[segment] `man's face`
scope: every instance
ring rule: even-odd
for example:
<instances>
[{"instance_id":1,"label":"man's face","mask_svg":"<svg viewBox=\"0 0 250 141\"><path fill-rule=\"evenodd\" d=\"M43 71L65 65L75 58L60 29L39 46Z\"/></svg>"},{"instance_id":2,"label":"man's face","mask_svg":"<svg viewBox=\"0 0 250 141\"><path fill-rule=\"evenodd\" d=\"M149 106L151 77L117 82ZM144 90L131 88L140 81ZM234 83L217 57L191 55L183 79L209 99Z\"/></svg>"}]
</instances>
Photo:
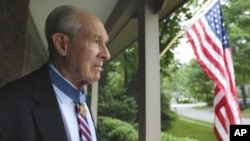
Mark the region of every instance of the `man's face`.
<instances>
[{"instance_id":1,"label":"man's face","mask_svg":"<svg viewBox=\"0 0 250 141\"><path fill-rule=\"evenodd\" d=\"M100 78L100 73L101 73L104 62L106 60L110 59L110 55L108 50L106 46L106 44L108 40L108 36L106 31L102 23L98 21L95 21L88 25L88 28L81 31L76 38L70 40L68 46L68 52L66 57L65 64L69 73L72 78L73 81L78 84L82 84L91 83L99 80Z\"/></svg>"}]
</instances>

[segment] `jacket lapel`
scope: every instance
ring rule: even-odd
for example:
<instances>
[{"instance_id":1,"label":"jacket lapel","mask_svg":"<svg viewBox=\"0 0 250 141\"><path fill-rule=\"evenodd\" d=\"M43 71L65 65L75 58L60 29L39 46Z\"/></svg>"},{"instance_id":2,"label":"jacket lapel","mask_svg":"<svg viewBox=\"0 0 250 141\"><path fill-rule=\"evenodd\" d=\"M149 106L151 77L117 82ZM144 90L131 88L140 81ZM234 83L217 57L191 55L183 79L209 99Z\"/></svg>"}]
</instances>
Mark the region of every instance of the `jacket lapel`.
<instances>
[{"instance_id":1,"label":"jacket lapel","mask_svg":"<svg viewBox=\"0 0 250 141\"><path fill-rule=\"evenodd\" d=\"M34 94L33 96L34 100L38 102L38 106L33 109L33 112L35 120L42 137L43 137L43 140L50 141L67 141L67 136L65 130L65 129L57 100L51 83L50 80L47 69L47 65L45 65L37 74L37 78L35 84L34 90Z\"/></svg>"}]
</instances>

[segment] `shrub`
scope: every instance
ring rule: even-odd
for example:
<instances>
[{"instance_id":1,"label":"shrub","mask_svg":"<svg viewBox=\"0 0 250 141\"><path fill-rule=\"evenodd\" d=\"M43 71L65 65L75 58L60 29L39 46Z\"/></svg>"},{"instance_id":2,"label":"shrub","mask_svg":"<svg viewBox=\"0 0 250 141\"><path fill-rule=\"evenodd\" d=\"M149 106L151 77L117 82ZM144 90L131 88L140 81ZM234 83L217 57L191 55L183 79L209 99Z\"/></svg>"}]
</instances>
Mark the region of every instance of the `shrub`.
<instances>
[{"instance_id":1,"label":"shrub","mask_svg":"<svg viewBox=\"0 0 250 141\"><path fill-rule=\"evenodd\" d=\"M108 117L98 117L98 129L100 132L100 134L102 141L138 141L138 133L132 125L126 122L116 119Z\"/></svg>"},{"instance_id":2,"label":"shrub","mask_svg":"<svg viewBox=\"0 0 250 141\"><path fill-rule=\"evenodd\" d=\"M138 141L138 133L136 129L130 124L126 122L116 119L109 117L98 117L98 128L102 141ZM166 133L161 133L161 141L197 141L199 140L188 138L187 136L186 138L182 137L176 137Z\"/></svg>"}]
</instances>

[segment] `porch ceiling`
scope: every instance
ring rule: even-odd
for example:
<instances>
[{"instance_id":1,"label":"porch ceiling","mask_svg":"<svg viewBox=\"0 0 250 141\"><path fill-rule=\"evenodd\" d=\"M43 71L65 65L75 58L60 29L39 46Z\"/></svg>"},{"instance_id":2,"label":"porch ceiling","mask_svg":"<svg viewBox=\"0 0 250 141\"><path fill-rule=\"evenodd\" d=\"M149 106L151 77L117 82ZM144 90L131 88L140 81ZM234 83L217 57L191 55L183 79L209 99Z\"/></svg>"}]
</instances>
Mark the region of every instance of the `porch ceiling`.
<instances>
[{"instance_id":1,"label":"porch ceiling","mask_svg":"<svg viewBox=\"0 0 250 141\"><path fill-rule=\"evenodd\" d=\"M53 8L60 5L66 4L73 5L77 7L80 7L96 15L104 22L110 38L108 45L112 58L117 55L137 39L138 33L137 29L138 19L137 15L138 5L138 0L30 0L30 7L29 5L30 12L36 26L41 39L45 48L47 46L44 33L44 25L46 17ZM178 8L188 1L186 0L163 0L161 5L161 9L157 12L160 20L170 15ZM157 3L154 3L161 0L152 0L153 5Z\"/></svg>"}]
</instances>

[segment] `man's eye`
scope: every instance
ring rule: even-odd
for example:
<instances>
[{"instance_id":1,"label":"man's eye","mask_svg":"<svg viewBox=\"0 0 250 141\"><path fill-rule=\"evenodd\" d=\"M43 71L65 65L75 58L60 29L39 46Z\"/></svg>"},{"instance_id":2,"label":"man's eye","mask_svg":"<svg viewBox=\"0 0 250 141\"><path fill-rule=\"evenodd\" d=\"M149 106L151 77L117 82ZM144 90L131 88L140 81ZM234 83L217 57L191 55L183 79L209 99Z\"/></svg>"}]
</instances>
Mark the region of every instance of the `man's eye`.
<instances>
[{"instance_id":1,"label":"man's eye","mask_svg":"<svg viewBox=\"0 0 250 141\"><path fill-rule=\"evenodd\" d=\"M94 40L95 43L99 43L101 41L97 39L98 40Z\"/></svg>"}]
</instances>

